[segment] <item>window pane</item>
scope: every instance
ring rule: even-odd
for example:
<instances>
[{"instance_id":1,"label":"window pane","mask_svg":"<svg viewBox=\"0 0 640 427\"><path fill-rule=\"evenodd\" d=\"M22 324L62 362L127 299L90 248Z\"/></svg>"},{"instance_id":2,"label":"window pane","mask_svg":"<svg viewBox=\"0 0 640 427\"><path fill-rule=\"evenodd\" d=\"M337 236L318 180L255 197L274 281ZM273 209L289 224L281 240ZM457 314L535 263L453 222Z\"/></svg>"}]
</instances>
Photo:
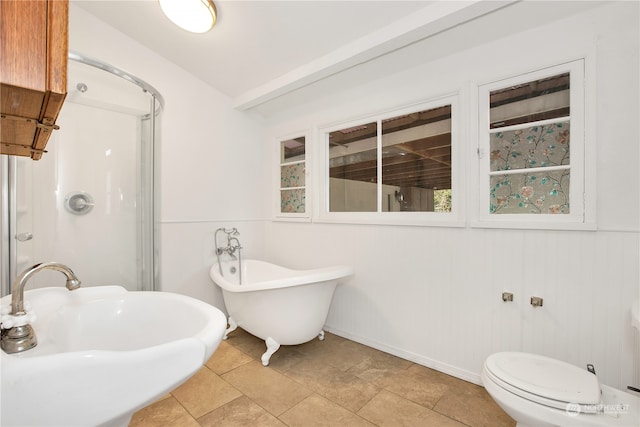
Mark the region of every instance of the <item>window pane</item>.
<instances>
[{"instance_id":1,"label":"window pane","mask_svg":"<svg viewBox=\"0 0 640 427\"><path fill-rule=\"evenodd\" d=\"M305 137L301 137L297 138L284 141L281 141L281 163L287 163L297 161L301 161L305 160Z\"/></svg>"},{"instance_id":2,"label":"window pane","mask_svg":"<svg viewBox=\"0 0 640 427\"><path fill-rule=\"evenodd\" d=\"M374 122L340 130L329 133L329 170L330 182L329 195L331 212L377 212L377 124Z\"/></svg>"},{"instance_id":3,"label":"window pane","mask_svg":"<svg viewBox=\"0 0 640 427\"><path fill-rule=\"evenodd\" d=\"M570 123L568 119L570 112L570 73L566 72L490 92L490 128L494 129L489 136L490 204L489 211L493 214L570 214L569 192L570 172ZM513 126L509 130L500 131L505 126ZM500 171L511 171L502 175Z\"/></svg>"},{"instance_id":4,"label":"window pane","mask_svg":"<svg viewBox=\"0 0 640 427\"><path fill-rule=\"evenodd\" d=\"M291 190L281 190L281 213L305 213L305 189L295 189Z\"/></svg>"},{"instance_id":5,"label":"window pane","mask_svg":"<svg viewBox=\"0 0 640 427\"><path fill-rule=\"evenodd\" d=\"M382 120L382 157L383 211L402 211L431 212L435 211L435 192L439 190L451 190L451 105Z\"/></svg>"},{"instance_id":6,"label":"window pane","mask_svg":"<svg viewBox=\"0 0 640 427\"><path fill-rule=\"evenodd\" d=\"M305 156L305 137L299 137L280 142L280 188L285 190L280 190L281 213L305 213L305 171L306 167Z\"/></svg>"},{"instance_id":7,"label":"window pane","mask_svg":"<svg viewBox=\"0 0 640 427\"><path fill-rule=\"evenodd\" d=\"M305 163L303 162L301 163L297 163L285 165L281 166L281 188L300 187L305 187Z\"/></svg>"},{"instance_id":8,"label":"window pane","mask_svg":"<svg viewBox=\"0 0 640 427\"><path fill-rule=\"evenodd\" d=\"M570 128L569 121L551 124L535 126L524 129L493 133L490 137L490 171L496 171L566 165L570 164Z\"/></svg>"},{"instance_id":9,"label":"window pane","mask_svg":"<svg viewBox=\"0 0 640 427\"><path fill-rule=\"evenodd\" d=\"M570 214L569 197L569 186L570 180L569 169L527 174L493 175L490 180L490 212L496 214Z\"/></svg>"},{"instance_id":10,"label":"window pane","mask_svg":"<svg viewBox=\"0 0 640 427\"><path fill-rule=\"evenodd\" d=\"M444 190L434 190L434 212L452 212L452 189L446 189Z\"/></svg>"},{"instance_id":11,"label":"window pane","mask_svg":"<svg viewBox=\"0 0 640 427\"><path fill-rule=\"evenodd\" d=\"M569 116L570 109L569 104L570 99L569 92L570 87L569 80L569 73L564 73L552 77L541 79L490 92L490 127L495 128L543 120Z\"/></svg>"}]
</instances>

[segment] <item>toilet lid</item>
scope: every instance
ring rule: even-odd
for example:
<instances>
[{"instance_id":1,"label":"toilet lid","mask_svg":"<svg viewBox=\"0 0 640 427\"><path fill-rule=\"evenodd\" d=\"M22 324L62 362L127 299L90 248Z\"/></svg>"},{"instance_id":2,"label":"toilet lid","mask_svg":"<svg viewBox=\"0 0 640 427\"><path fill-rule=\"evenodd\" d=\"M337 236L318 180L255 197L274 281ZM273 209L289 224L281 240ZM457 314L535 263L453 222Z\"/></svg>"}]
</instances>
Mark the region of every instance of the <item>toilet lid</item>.
<instances>
[{"instance_id":1,"label":"toilet lid","mask_svg":"<svg viewBox=\"0 0 640 427\"><path fill-rule=\"evenodd\" d=\"M584 405L595 405L599 403L601 395L600 386L596 375L565 362L539 355L513 352L491 354L484 366L495 382L517 395L542 404L562 409L566 409L568 403Z\"/></svg>"}]
</instances>

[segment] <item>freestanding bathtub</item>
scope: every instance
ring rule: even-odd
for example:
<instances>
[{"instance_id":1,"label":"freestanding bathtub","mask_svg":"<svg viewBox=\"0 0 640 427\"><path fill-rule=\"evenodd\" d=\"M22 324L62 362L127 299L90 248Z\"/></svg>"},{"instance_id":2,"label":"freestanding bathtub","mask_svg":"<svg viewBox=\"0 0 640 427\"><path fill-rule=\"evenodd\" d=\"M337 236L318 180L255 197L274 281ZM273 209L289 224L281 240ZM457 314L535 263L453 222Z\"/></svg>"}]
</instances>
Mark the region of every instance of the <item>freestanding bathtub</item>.
<instances>
[{"instance_id":1,"label":"freestanding bathtub","mask_svg":"<svg viewBox=\"0 0 640 427\"><path fill-rule=\"evenodd\" d=\"M229 326L225 333L224 340L237 326L266 341L267 350L262 356L262 364L267 367L270 357L283 345L295 345L307 342L316 337L324 339L324 327L335 288L339 280L353 274L353 268L349 266L338 266L308 270L295 270L258 260L242 259L242 284L239 283L240 272L237 268L237 262L227 261L214 264L210 270L210 277L222 290L224 300L229 316Z\"/></svg>"}]
</instances>

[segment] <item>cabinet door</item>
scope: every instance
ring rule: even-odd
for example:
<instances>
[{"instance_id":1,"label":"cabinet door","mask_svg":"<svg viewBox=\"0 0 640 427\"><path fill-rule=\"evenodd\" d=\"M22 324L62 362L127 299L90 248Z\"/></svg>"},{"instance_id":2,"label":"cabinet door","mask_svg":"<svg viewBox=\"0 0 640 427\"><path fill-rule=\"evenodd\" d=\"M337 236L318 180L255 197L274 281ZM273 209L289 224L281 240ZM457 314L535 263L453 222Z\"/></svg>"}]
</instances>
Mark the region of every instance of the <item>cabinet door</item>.
<instances>
[{"instance_id":1,"label":"cabinet door","mask_svg":"<svg viewBox=\"0 0 640 427\"><path fill-rule=\"evenodd\" d=\"M2 0L0 4L0 62L0 80L3 84L45 92L47 83L46 74L45 60L47 53L47 3L42 1L10 1Z\"/></svg>"},{"instance_id":2,"label":"cabinet door","mask_svg":"<svg viewBox=\"0 0 640 427\"><path fill-rule=\"evenodd\" d=\"M37 132L37 124L45 97L46 82L44 60L46 56L47 9L45 2L33 1L0 1L0 81L2 121L1 131L2 153L13 155L29 155L33 140Z\"/></svg>"},{"instance_id":3,"label":"cabinet door","mask_svg":"<svg viewBox=\"0 0 640 427\"><path fill-rule=\"evenodd\" d=\"M66 80L68 48L68 0L37 1L21 0L1 0L0 5L0 85L2 118L1 141L1 154L29 156L36 160L40 158L53 129L66 95Z\"/></svg>"}]
</instances>

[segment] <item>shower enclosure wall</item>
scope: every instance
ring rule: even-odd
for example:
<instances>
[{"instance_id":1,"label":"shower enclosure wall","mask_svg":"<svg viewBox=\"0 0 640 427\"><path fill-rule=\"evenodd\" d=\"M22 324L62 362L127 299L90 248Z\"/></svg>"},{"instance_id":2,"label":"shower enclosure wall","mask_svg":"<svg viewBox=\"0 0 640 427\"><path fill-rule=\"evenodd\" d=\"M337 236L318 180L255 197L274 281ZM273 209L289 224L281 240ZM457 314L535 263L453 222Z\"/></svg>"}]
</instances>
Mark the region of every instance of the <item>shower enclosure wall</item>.
<instances>
[{"instance_id":1,"label":"shower enclosure wall","mask_svg":"<svg viewBox=\"0 0 640 427\"><path fill-rule=\"evenodd\" d=\"M132 290L152 290L158 287L155 261L157 254L155 176L157 161L154 148L158 141L159 118L163 105L162 98L155 89L143 81L119 69L76 53L70 53L68 68L68 95L57 122L61 128L53 134L47 147L48 152L38 161L20 157L4 156L0 159L0 178L2 185L2 242L2 295L9 293L11 283L21 271L39 262L56 261L71 266L82 282L82 286L117 284ZM44 273L30 281L30 288L57 285L59 277Z\"/></svg>"}]
</instances>

